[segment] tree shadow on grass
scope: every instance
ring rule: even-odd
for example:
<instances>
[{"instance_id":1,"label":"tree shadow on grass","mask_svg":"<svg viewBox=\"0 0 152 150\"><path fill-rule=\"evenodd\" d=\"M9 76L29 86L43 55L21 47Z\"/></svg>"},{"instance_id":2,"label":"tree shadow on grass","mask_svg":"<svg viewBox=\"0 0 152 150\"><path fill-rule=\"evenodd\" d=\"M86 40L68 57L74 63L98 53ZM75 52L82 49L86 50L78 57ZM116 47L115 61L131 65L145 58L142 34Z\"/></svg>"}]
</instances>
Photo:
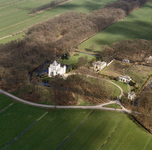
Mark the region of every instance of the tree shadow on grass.
<instances>
[{"instance_id":1,"label":"tree shadow on grass","mask_svg":"<svg viewBox=\"0 0 152 150\"><path fill-rule=\"evenodd\" d=\"M104 44L110 45L115 42L123 40L131 39L135 39L137 38L141 39L152 40L152 23L145 22L141 21L120 21L110 26L106 29L100 32L101 36L102 37L95 40L95 44L100 45L106 45ZM103 37L107 34L109 34L109 36ZM104 34L104 35L103 36L102 33Z\"/></svg>"}]
</instances>

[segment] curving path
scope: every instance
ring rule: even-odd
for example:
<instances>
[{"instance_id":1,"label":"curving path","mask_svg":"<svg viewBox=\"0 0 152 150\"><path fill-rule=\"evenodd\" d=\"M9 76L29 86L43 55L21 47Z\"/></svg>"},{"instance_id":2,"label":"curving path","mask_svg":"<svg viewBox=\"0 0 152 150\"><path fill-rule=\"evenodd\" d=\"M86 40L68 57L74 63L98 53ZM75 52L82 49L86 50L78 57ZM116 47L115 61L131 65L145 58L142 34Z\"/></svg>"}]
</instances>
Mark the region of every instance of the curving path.
<instances>
[{"instance_id":1,"label":"curving path","mask_svg":"<svg viewBox=\"0 0 152 150\"><path fill-rule=\"evenodd\" d=\"M121 99L122 96L123 96L123 89L121 87L115 83L109 80L98 77L92 76L91 75L86 75L87 77L96 78L97 79L103 80L108 82L116 86L120 89L121 92L118 98L118 99ZM65 74L63 76L64 79L66 79L68 76L70 76L70 75L74 75L75 73L68 73L68 74ZM78 74L82 75L81 73L78 73ZM84 75L84 74L83 75Z\"/></svg>"},{"instance_id":2,"label":"curving path","mask_svg":"<svg viewBox=\"0 0 152 150\"><path fill-rule=\"evenodd\" d=\"M3 90L0 90L0 93L4 94L20 102L30 105L40 107L48 108L52 108L67 109L98 109L107 110L116 111L128 113L135 113L137 112L133 112L124 108L118 100L116 101L110 101L110 102L99 105L91 106L59 106L51 105L39 104L27 101L23 99L17 97ZM112 104L115 103L121 106L122 108L123 109L118 109L110 108L102 107L102 106L110 104Z\"/></svg>"}]
</instances>

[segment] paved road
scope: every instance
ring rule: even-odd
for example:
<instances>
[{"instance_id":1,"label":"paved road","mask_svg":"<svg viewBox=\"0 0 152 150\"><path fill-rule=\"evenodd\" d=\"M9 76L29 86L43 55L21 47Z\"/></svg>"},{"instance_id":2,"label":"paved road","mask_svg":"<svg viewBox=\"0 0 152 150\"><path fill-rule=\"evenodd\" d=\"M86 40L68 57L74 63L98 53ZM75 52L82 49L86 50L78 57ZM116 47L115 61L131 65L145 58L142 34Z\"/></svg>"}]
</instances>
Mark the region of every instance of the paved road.
<instances>
[{"instance_id":1,"label":"paved road","mask_svg":"<svg viewBox=\"0 0 152 150\"><path fill-rule=\"evenodd\" d=\"M17 97L9 93L4 91L5 90L0 90L0 93L4 94L20 102L30 105L40 107L49 108L53 108L57 107L55 108L70 109L96 109L109 110L122 112L131 113L135 113L131 111L124 108L119 101L110 101L110 102L99 105L91 106L57 106L51 105L39 104L27 101L23 99ZM102 107L102 106L110 104L112 104L115 103L121 106L122 108L123 109L118 109L110 108Z\"/></svg>"}]
</instances>

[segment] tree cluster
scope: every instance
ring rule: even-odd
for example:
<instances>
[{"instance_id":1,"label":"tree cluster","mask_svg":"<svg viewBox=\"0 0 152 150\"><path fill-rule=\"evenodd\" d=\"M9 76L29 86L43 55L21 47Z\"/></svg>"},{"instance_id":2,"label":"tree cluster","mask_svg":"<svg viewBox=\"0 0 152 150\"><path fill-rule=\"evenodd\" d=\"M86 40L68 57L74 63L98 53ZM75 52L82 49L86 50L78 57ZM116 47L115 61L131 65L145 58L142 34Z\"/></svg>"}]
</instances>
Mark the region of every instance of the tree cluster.
<instances>
[{"instance_id":1,"label":"tree cluster","mask_svg":"<svg viewBox=\"0 0 152 150\"><path fill-rule=\"evenodd\" d=\"M139 62L143 61L145 57L149 54L152 54L152 41L150 40L138 39L134 39L136 40L126 40L114 43L109 47L107 45L100 53L100 57L106 59L104 60L109 61L113 59L115 59L114 58L119 60L128 59L132 62L136 62L139 61Z\"/></svg>"},{"instance_id":2,"label":"tree cluster","mask_svg":"<svg viewBox=\"0 0 152 150\"><path fill-rule=\"evenodd\" d=\"M54 86L53 87L52 89L54 97L55 103L58 105L73 105L78 104L78 100L79 94L85 100L90 103L97 104L99 104L105 101L110 98L111 94L111 90L108 89L104 83L104 81L102 84L102 80L100 83L95 82L96 79L92 79L93 81L92 83L91 79L86 81L87 77L86 75L81 75L77 74L68 77L67 80L64 80L60 78L58 78L55 80L50 80L49 83Z\"/></svg>"},{"instance_id":3,"label":"tree cluster","mask_svg":"<svg viewBox=\"0 0 152 150\"><path fill-rule=\"evenodd\" d=\"M68 51L72 51L75 46L85 39L100 31L120 19L122 19L128 14L128 10L130 12L137 8L137 4L144 5L143 1L139 0L133 1L135 0L118 0L117 3L115 2L103 8L96 10L89 14L85 13L72 12L68 12L64 14L32 27L28 31L24 38L20 40L16 40L3 45L2 43L0 46L0 76L2 76L4 72L1 72L2 68L8 73L11 78L15 77L18 73L31 72L41 64L47 61L53 61L56 56L60 56ZM121 43L115 43L111 49L107 48L104 52L111 54L111 56L116 55L118 58L123 55L125 57L137 52L141 54L138 49L130 48L131 46L135 47L131 41L125 41ZM147 51L142 51L146 49L144 46L150 46L148 40L141 43L137 42L139 48L140 48L141 52L145 53ZM12 74L11 73L14 69L18 70L16 73ZM4 77L8 82L10 77L6 76ZM144 0L145 3L150 0ZM147 47L148 51L151 48ZM126 7L127 9L121 9ZM139 47L142 46L142 49ZM82 60L79 61L82 62Z\"/></svg>"},{"instance_id":4,"label":"tree cluster","mask_svg":"<svg viewBox=\"0 0 152 150\"><path fill-rule=\"evenodd\" d=\"M139 115L135 115L136 119L151 132L152 132L152 85L150 88L149 86L146 90L142 91L142 92L138 100L138 105L137 110L140 114Z\"/></svg>"}]
</instances>

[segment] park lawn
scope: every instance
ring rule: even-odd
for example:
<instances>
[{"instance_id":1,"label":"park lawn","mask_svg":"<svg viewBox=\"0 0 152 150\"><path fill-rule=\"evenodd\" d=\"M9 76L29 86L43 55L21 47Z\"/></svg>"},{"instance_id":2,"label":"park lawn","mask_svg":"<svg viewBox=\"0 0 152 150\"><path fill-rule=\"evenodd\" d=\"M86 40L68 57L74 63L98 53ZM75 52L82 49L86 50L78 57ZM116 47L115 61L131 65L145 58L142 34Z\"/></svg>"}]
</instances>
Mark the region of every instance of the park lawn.
<instances>
[{"instance_id":1,"label":"park lawn","mask_svg":"<svg viewBox=\"0 0 152 150\"><path fill-rule=\"evenodd\" d=\"M118 87L111 83L107 81L102 79L99 79L91 78L90 77L85 80L88 81L92 83L92 82L97 84L101 84L104 85L107 90L111 90L112 92L111 91L111 96L115 98L115 97L119 97L121 93L120 89Z\"/></svg>"},{"instance_id":2,"label":"park lawn","mask_svg":"<svg viewBox=\"0 0 152 150\"><path fill-rule=\"evenodd\" d=\"M135 81L139 86L139 89L143 86L146 81L152 74L152 68L150 67L139 65L134 66L131 70L128 71L126 75L130 76L134 82Z\"/></svg>"},{"instance_id":3,"label":"park lawn","mask_svg":"<svg viewBox=\"0 0 152 150\"><path fill-rule=\"evenodd\" d=\"M140 150L147 149L147 150L152 149L151 140L152 142L152 135L146 131L136 122L130 119L126 114L118 112L112 111L107 111L95 110L90 117L86 119L88 115L92 112L92 110L80 109L58 109L55 112L54 109L44 109L36 107L23 104L18 102L14 102L14 104L0 114L0 120L2 120L0 123L0 138L1 140L0 145L0 149L2 149L36 120L41 117L44 113L49 112L39 120L30 128L16 140L6 148L11 150L14 149L37 149L56 149L63 143L65 139L73 133L73 135L62 145L60 149L68 149L72 150L74 149L78 149L99 150L103 144L102 149L122 149L126 150L131 149L135 150L136 149ZM12 98L7 99L5 95L0 95L0 102L2 103L6 101L13 102ZM84 123L74 132L75 130L84 120Z\"/></svg>"},{"instance_id":4,"label":"park lawn","mask_svg":"<svg viewBox=\"0 0 152 150\"><path fill-rule=\"evenodd\" d=\"M69 65L73 65L77 63L78 62L78 58L83 57L87 57L87 58L89 61L94 58L97 58L91 55L84 54L78 53L79 55L78 56L74 56L74 54L69 57L71 58L67 59L69 60L65 59L64 60L60 59L58 61L59 63Z\"/></svg>"},{"instance_id":5,"label":"park lawn","mask_svg":"<svg viewBox=\"0 0 152 150\"><path fill-rule=\"evenodd\" d=\"M113 108L118 109L123 109L117 104L110 104L108 105L104 105L103 107Z\"/></svg>"},{"instance_id":6,"label":"park lawn","mask_svg":"<svg viewBox=\"0 0 152 150\"><path fill-rule=\"evenodd\" d=\"M120 96L121 92L119 88L113 84L108 82L107 84L106 82L106 86L108 86L109 90L111 88L112 93L111 94L113 98L116 98Z\"/></svg>"},{"instance_id":7,"label":"park lawn","mask_svg":"<svg viewBox=\"0 0 152 150\"><path fill-rule=\"evenodd\" d=\"M104 45L109 45L109 46L115 42L116 42L124 40L130 40L138 38L141 39L152 40L152 24L151 15L152 1L133 12L124 18L124 20L117 21L117 22L103 30L94 36L90 38L84 42L78 47L81 49L86 50L90 48L90 45L94 43L96 45L95 47L95 51L101 50L101 46Z\"/></svg>"},{"instance_id":8,"label":"park lawn","mask_svg":"<svg viewBox=\"0 0 152 150\"><path fill-rule=\"evenodd\" d=\"M78 95L78 105L76 106L88 106L95 105L84 100L82 96L80 95Z\"/></svg>"},{"instance_id":9,"label":"park lawn","mask_svg":"<svg viewBox=\"0 0 152 150\"><path fill-rule=\"evenodd\" d=\"M0 3L0 23L1 21L0 28L0 38L20 32L27 29L35 24L42 22L58 15L66 13L68 11L85 12L90 13L94 10L101 8L108 4L116 0L104 0L100 1L86 0L75 0L68 2L67 3L56 7L52 9L47 10L37 14L31 15L30 14L30 10L35 7L43 5L54 0L45 0L41 1L37 0L19 0L21 1L16 0L10 1L10 0L6 2L6 1L1 0ZM15 39L18 39L19 37L15 35L13 38L7 38L4 40L2 39L1 43L5 43Z\"/></svg>"},{"instance_id":10,"label":"park lawn","mask_svg":"<svg viewBox=\"0 0 152 150\"><path fill-rule=\"evenodd\" d=\"M112 82L113 82L120 86L123 90L123 92L128 93L129 92L128 89L128 85L127 84L120 81L112 80ZM131 87L130 86L130 88L131 88Z\"/></svg>"},{"instance_id":11,"label":"park lawn","mask_svg":"<svg viewBox=\"0 0 152 150\"><path fill-rule=\"evenodd\" d=\"M102 71L100 73L104 75L110 76L117 77L121 75L125 75L126 71L132 67L132 64L122 62L118 61L114 61L113 63L108 66L109 67L104 68L104 70L100 70Z\"/></svg>"}]
</instances>

